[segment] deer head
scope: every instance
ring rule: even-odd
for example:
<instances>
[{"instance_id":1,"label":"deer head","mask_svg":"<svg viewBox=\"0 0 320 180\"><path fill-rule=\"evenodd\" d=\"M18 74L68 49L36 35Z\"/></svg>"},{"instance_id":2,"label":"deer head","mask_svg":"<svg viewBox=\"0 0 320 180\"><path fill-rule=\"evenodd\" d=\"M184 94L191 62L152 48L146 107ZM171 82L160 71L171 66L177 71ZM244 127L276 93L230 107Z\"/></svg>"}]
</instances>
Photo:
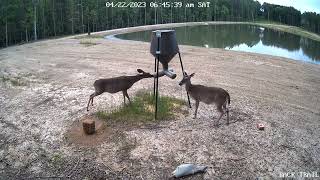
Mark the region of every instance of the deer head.
<instances>
[{"instance_id":1,"label":"deer head","mask_svg":"<svg viewBox=\"0 0 320 180\"><path fill-rule=\"evenodd\" d=\"M149 78L154 77L152 74L144 72L142 69L137 69L137 72L140 74L137 74L141 77L145 78Z\"/></svg>"},{"instance_id":2,"label":"deer head","mask_svg":"<svg viewBox=\"0 0 320 180\"><path fill-rule=\"evenodd\" d=\"M185 71L184 74L183 78L180 82L179 85L181 86L187 82L190 81L191 77L192 77L196 74L194 73L193 73L190 75L188 75Z\"/></svg>"}]
</instances>

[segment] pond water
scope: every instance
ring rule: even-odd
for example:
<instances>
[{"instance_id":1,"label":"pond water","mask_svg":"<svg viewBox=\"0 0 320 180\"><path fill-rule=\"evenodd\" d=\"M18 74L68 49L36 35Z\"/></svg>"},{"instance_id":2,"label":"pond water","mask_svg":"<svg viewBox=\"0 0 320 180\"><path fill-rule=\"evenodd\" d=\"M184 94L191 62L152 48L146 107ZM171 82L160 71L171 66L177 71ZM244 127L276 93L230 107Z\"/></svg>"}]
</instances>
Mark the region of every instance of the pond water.
<instances>
[{"instance_id":1,"label":"pond water","mask_svg":"<svg viewBox=\"0 0 320 180\"><path fill-rule=\"evenodd\" d=\"M272 55L290 58L295 60L299 60L313 63L320 64L320 42L316 41L296 35L271 29L250 25L240 24L229 24L227 25L212 25L181 27L175 28L178 42L179 44L197 46L209 48L221 48L229 50L252 52ZM151 30L118 35L115 37L122 39L150 42L151 34Z\"/></svg>"}]
</instances>

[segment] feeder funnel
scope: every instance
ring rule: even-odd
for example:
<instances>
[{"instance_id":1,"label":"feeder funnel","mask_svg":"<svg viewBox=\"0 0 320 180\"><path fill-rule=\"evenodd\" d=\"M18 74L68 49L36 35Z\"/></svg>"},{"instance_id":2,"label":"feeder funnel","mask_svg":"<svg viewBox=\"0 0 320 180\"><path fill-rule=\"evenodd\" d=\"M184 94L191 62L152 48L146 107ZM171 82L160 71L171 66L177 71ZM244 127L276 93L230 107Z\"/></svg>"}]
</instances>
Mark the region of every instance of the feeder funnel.
<instances>
[{"instance_id":1,"label":"feeder funnel","mask_svg":"<svg viewBox=\"0 0 320 180\"><path fill-rule=\"evenodd\" d=\"M172 59L179 51L178 45L176 39L176 34L174 30L158 30L152 32L151 41L151 45L150 52L153 56L159 60L163 67L163 71L159 74L164 74L168 76L173 79L176 77L176 73L175 75L172 70L169 70L168 65L168 64Z\"/></svg>"}]
</instances>

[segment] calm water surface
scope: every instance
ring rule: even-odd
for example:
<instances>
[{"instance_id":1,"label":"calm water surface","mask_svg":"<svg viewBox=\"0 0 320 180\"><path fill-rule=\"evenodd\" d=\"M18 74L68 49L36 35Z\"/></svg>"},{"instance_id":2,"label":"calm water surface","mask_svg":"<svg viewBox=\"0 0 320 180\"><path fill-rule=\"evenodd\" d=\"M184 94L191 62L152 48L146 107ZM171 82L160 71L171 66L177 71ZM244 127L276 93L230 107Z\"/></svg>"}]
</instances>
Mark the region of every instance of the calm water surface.
<instances>
[{"instance_id":1,"label":"calm water surface","mask_svg":"<svg viewBox=\"0 0 320 180\"><path fill-rule=\"evenodd\" d=\"M209 48L221 48L229 50L252 52L279 56L313 63L320 64L320 42L316 41L296 35L288 33L251 25L211 25L209 26L203 26L181 27L175 28L177 37L179 44L197 46ZM151 31L141 31L143 32L138 32L119 35L116 36L122 39L143 41L150 42L151 35Z\"/></svg>"}]
</instances>

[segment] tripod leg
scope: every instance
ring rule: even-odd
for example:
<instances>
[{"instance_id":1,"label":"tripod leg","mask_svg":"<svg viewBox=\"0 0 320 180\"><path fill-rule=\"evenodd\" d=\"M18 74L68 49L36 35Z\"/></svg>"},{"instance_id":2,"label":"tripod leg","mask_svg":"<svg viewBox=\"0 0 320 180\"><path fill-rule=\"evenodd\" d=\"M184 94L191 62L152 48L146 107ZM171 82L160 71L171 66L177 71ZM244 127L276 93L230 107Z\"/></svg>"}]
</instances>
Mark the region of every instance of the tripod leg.
<instances>
[{"instance_id":1,"label":"tripod leg","mask_svg":"<svg viewBox=\"0 0 320 180\"><path fill-rule=\"evenodd\" d=\"M156 87L156 78L154 78L154 84L153 95L153 99L155 97ZM156 67L157 63L157 59L155 57L154 66L154 72L157 72L157 65ZM158 74L156 75L158 76ZM159 77L157 77L157 78L158 78Z\"/></svg>"},{"instance_id":2,"label":"tripod leg","mask_svg":"<svg viewBox=\"0 0 320 180\"><path fill-rule=\"evenodd\" d=\"M184 76L184 69L181 56L180 52L177 54L179 55L180 63L182 71L182 75ZM192 108L190 100L189 94L187 91L188 104L189 102L189 108Z\"/></svg>"},{"instance_id":3,"label":"tripod leg","mask_svg":"<svg viewBox=\"0 0 320 180\"><path fill-rule=\"evenodd\" d=\"M155 107L155 121L157 119L158 105L158 95L159 97L158 93L159 95L158 88L158 80L159 76L158 78L159 74L159 59L157 59L157 66L156 71L157 71L156 86L156 92L155 90L156 95L156 99L155 104L156 102Z\"/></svg>"}]
</instances>

